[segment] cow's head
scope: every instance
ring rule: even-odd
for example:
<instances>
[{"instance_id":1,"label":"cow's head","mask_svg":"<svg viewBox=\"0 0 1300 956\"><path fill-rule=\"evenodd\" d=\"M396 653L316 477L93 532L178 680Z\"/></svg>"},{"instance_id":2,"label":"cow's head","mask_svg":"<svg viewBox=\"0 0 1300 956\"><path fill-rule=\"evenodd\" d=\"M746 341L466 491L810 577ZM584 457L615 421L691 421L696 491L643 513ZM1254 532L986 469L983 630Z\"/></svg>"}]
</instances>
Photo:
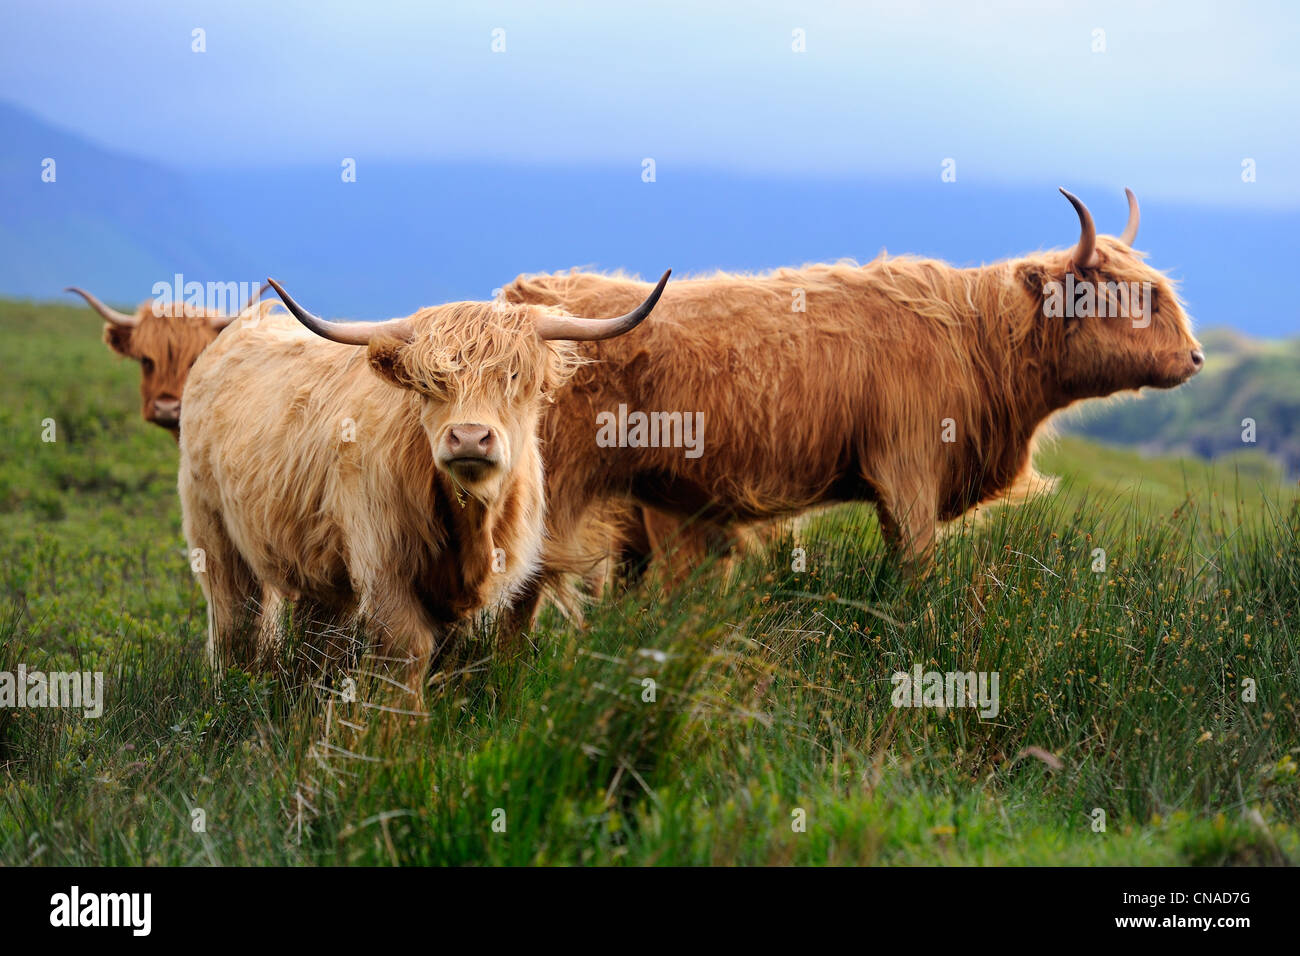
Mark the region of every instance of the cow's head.
<instances>
[{"instance_id":1,"label":"cow's head","mask_svg":"<svg viewBox=\"0 0 1300 956\"><path fill-rule=\"evenodd\" d=\"M188 373L199 355L234 318L220 313L211 313L178 303L159 303L155 300L148 300L140 305L134 314L123 313L106 306L94 296L79 288L71 287L66 290L81 295L93 309L105 319L104 340L109 347L119 354L138 361L142 371L141 390L143 418L178 435L182 394ZM245 308L261 297L259 293Z\"/></svg>"},{"instance_id":2,"label":"cow's head","mask_svg":"<svg viewBox=\"0 0 1300 956\"><path fill-rule=\"evenodd\" d=\"M420 419L429 441L435 465L459 489L488 504L500 496L521 448L535 441L542 405L577 365L577 352L567 343L611 338L633 329L651 313L671 273L665 272L655 289L634 311L612 319L577 318L557 308L532 305L462 302L424 309L409 317L380 323L326 321L301 308L275 280L269 280L291 313L312 332L334 342L366 347L370 368L387 383L420 395Z\"/></svg>"},{"instance_id":3,"label":"cow's head","mask_svg":"<svg viewBox=\"0 0 1300 956\"><path fill-rule=\"evenodd\" d=\"M1129 220L1121 236L1098 235L1090 212L1080 200L1062 188L1081 220L1081 237L1073 249L1042 254L1020 261L1019 276L1041 307L1041 321L1050 324L1057 344L1055 378L1065 400L1105 395L1144 387L1173 388L1197 373L1205 360L1173 283L1166 275L1146 264L1144 255L1132 249L1140 219L1137 199L1128 189Z\"/></svg>"}]
</instances>

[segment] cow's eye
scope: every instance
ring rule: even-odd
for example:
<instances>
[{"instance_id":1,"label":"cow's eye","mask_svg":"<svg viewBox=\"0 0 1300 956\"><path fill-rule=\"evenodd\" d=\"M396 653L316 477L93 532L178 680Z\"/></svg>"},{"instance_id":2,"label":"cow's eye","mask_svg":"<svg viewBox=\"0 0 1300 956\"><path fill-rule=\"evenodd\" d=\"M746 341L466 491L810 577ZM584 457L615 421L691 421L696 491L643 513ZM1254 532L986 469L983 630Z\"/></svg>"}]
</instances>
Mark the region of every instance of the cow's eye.
<instances>
[{"instance_id":1,"label":"cow's eye","mask_svg":"<svg viewBox=\"0 0 1300 956\"><path fill-rule=\"evenodd\" d=\"M141 359L141 364L144 372L148 374L154 372L154 363L152 359L146 357Z\"/></svg>"}]
</instances>

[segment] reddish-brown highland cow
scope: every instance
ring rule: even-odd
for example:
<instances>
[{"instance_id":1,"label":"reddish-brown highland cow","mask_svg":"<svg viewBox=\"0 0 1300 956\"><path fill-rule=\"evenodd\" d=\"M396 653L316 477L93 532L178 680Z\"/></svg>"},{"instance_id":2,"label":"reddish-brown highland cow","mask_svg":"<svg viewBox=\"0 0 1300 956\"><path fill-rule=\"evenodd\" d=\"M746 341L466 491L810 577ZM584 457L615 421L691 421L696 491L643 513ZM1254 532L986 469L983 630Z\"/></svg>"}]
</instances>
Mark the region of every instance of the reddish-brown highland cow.
<instances>
[{"instance_id":1,"label":"reddish-brown highland cow","mask_svg":"<svg viewBox=\"0 0 1300 956\"><path fill-rule=\"evenodd\" d=\"M468 615L512 600L538 570L544 529L542 462L537 433L543 403L574 369L574 343L626 334L650 314L667 283L667 277L617 319L582 319L554 307L456 302L383 323L324 321L301 308L276 284L275 288L301 326L285 316L233 324L200 356L189 376L181 426L179 486L186 540L204 556L200 579L208 604L210 657L218 665L228 661L242 612L262 637L256 600L268 590L363 621L387 658L406 661L408 680L418 682L432 656Z\"/></svg>"},{"instance_id":2,"label":"reddish-brown highland cow","mask_svg":"<svg viewBox=\"0 0 1300 956\"><path fill-rule=\"evenodd\" d=\"M880 257L865 265L816 265L756 276L727 274L678 281L664 294L655 323L622 338L581 347L590 360L557 395L543 422L550 538L561 547L583 542L596 554L601 543L587 523L639 504L679 517L698 516L713 527L683 534L708 535L829 502L874 501L893 550L912 565L927 566L938 522L955 519L979 504L1033 484L1032 456L1036 438L1051 414L1081 400L1144 387L1173 388L1197 372L1204 361L1172 282L1133 249L1140 213L1131 190L1129 221L1120 237L1098 236L1087 207L1062 189L1077 212L1082 231L1076 246L968 269L915 257ZM645 296L647 285L629 278L575 273L521 276L504 290L507 301L558 306L577 312L618 310ZM692 456L661 434L611 442L600 422L632 412L658 413L661 432L670 413L699 414L703 438ZM542 587L557 587L565 572L584 571L548 557L544 574L515 608L513 626L525 626L535 612ZM1100 291L1107 309L1061 308L1062 289ZM1127 296L1128 289L1146 289L1150 296Z\"/></svg>"},{"instance_id":3,"label":"reddish-brown highland cow","mask_svg":"<svg viewBox=\"0 0 1300 956\"><path fill-rule=\"evenodd\" d=\"M122 313L105 305L93 295L77 287L69 287L66 291L81 295L96 313L105 319L104 341L114 352L140 362L142 375L141 383L142 413L145 420L169 430L178 441L182 392L190 369L200 354L235 317L216 312L208 312L179 303L171 303L156 309L154 300L147 300L139 306L134 314ZM252 307L267 289L263 287L244 307L244 312Z\"/></svg>"}]
</instances>

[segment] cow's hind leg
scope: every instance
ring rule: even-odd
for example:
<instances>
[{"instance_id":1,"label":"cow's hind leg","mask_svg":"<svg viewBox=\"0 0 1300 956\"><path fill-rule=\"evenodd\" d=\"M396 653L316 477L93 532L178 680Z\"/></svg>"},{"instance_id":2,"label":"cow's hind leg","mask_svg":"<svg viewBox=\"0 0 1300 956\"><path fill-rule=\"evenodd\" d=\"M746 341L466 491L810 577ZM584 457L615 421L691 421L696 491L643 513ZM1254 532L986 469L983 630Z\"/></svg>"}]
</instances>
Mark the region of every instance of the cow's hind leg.
<instances>
[{"instance_id":1,"label":"cow's hind leg","mask_svg":"<svg viewBox=\"0 0 1300 956\"><path fill-rule=\"evenodd\" d=\"M248 565L228 537L218 515L205 511L200 515L187 514L186 533L191 549L191 560L207 602L208 630L207 650L210 665L218 671L232 665L249 666L256 662L258 638L261 627L263 590Z\"/></svg>"}]
</instances>

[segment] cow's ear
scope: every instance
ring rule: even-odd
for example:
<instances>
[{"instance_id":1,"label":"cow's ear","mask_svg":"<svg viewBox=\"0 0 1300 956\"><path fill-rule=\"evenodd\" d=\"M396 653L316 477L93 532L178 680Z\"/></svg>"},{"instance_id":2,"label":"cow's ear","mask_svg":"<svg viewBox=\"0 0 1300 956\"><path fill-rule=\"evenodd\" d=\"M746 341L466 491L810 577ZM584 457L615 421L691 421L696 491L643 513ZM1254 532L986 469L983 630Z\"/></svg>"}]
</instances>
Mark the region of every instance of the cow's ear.
<instances>
[{"instance_id":1,"label":"cow's ear","mask_svg":"<svg viewBox=\"0 0 1300 956\"><path fill-rule=\"evenodd\" d=\"M1022 285L1034 300L1038 302L1041 313L1045 318L1062 320L1068 329L1078 321L1073 316L1065 301L1065 287L1061 278L1051 272L1040 263L1028 262L1017 267L1017 276Z\"/></svg>"},{"instance_id":2,"label":"cow's ear","mask_svg":"<svg viewBox=\"0 0 1300 956\"><path fill-rule=\"evenodd\" d=\"M135 357L131 346L132 328L119 326L112 323L106 323L104 330L103 339L110 348L119 354L128 357Z\"/></svg>"},{"instance_id":3,"label":"cow's ear","mask_svg":"<svg viewBox=\"0 0 1300 956\"><path fill-rule=\"evenodd\" d=\"M403 388L411 387L412 381L405 363L404 355L406 343L399 339L387 336L381 336L372 340L368 347L368 360L371 367L379 376L394 385Z\"/></svg>"},{"instance_id":4,"label":"cow's ear","mask_svg":"<svg viewBox=\"0 0 1300 956\"><path fill-rule=\"evenodd\" d=\"M548 399L573 376L581 362L576 346L571 342L551 341L547 343L547 360L544 366L542 386L542 392Z\"/></svg>"}]
</instances>

